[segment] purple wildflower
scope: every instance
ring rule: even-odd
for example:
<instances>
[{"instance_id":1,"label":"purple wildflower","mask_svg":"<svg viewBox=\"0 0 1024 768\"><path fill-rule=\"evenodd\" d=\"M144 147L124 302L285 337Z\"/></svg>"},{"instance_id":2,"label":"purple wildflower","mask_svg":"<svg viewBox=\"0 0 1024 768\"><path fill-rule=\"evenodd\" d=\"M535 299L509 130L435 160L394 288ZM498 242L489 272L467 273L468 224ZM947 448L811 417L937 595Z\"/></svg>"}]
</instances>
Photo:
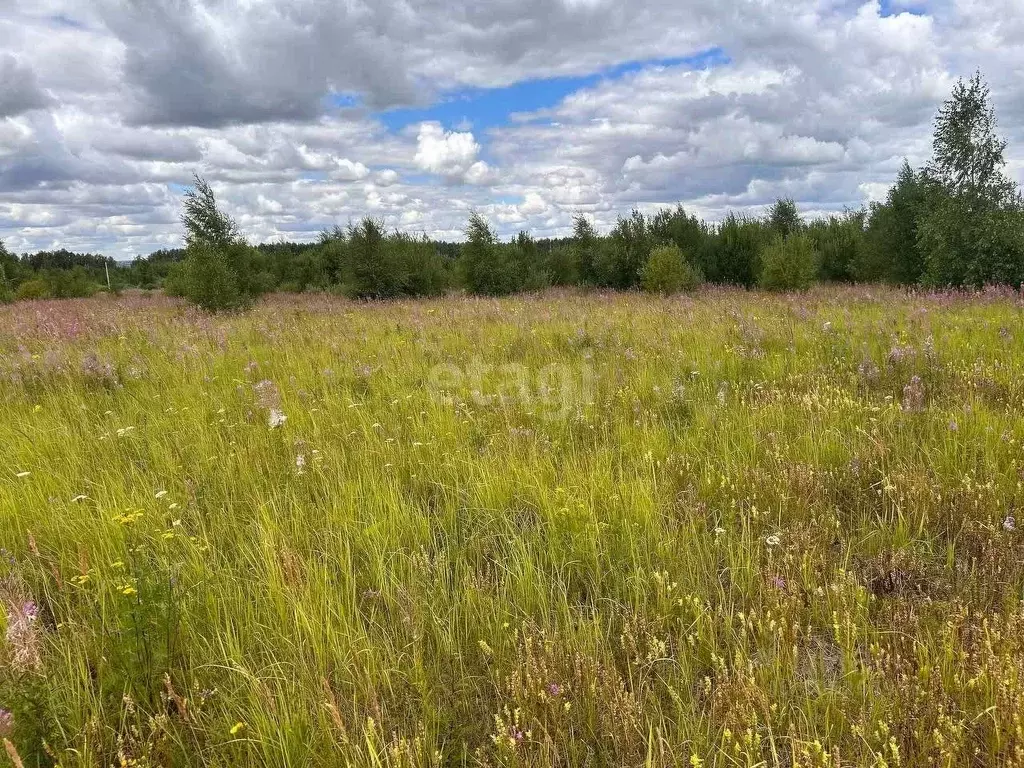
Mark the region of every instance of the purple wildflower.
<instances>
[{"instance_id":1,"label":"purple wildflower","mask_svg":"<svg viewBox=\"0 0 1024 768\"><path fill-rule=\"evenodd\" d=\"M924 410L925 398L925 389L922 380L916 374L904 388L903 392L902 409L907 412L919 412Z\"/></svg>"},{"instance_id":2,"label":"purple wildflower","mask_svg":"<svg viewBox=\"0 0 1024 768\"><path fill-rule=\"evenodd\" d=\"M549 696L556 697L560 695L562 690L560 685L556 683L550 683L547 687L547 692Z\"/></svg>"},{"instance_id":3,"label":"purple wildflower","mask_svg":"<svg viewBox=\"0 0 1024 768\"><path fill-rule=\"evenodd\" d=\"M0 708L0 737L7 738L13 731L14 721L14 717L12 712L4 708Z\"/></svg>"}]
</instances>

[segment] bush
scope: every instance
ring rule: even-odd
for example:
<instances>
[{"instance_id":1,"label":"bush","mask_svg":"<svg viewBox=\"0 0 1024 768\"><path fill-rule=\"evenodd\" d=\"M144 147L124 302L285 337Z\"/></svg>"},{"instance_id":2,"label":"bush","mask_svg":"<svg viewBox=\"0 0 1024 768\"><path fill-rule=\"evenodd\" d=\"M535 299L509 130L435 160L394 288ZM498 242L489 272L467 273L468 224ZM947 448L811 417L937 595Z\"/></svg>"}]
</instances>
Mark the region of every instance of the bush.
<instances>
[{"instance_id":1,"label":"bush","mask_svg":"<svg viewBox=\"0 0 1024 768\"><path fill-rule=\"evenodd\" d=\"M463 280L466 288L470 293L486 295L502 295L512 293L520 287L517 283L516 266L510 254L510 248L500 244L486 220L479 213L472 213L466 230L467 241L462 247L460 261Z\"/></svg>"},{"instance_id":2,"label":"bush","mask_svg":"<svg viewBox=\"0 0 1024 768\"><path fill-rule=\"evenodd\" d=\"M204 310L212 312L236 310L249 305L254 297L242 290L238 269L230 252L248 248L237 245L221 248L205 243L196 243L189 247L182 269L180 286L184 297Z\"/></svg>"},{"instance_id":3,"label":"bush","mask_svg":"<svg viewBox=\"0 0 1024 768\"><path fill-rule=\"evenodd\" d=\"M50 297L48 286L45 281L39 278L35 278L21 283L15 295L17 300L32 300L45 299Z\"/></svg>"},{"instance_id":4,"label":"bush","mask_svg":"<svg viewBox=\"0 0 1024 768\"><path fill-rule=\"evenodd\" d=\"M717 234L712 262L716 269L707 275L712 281L751 287L756 284L761 270L760 263L761 253L769 240L769 231L763 222L757 219L741 218L734 214L730 214L721 225Z\"/></svg>"},{"instance_id":5,"label":"bush","mask_svg":"<svg viewBox=\"0 0 1024 768\"><path fill-rule=\"evenodd\" d=\"M918 230L919 248L925 259L925 271L921 279L924 284L935 287L979 287L990 282L1018 286L1024 283L1024 213L1016 210L990 208L975 211L963 200L937 191L933 196L929 210L920 221Z\"/></svg>"},{"instance_id":6,"label":"bush","mask_svg":"<svg viewBox=\"0 0 1024 768\"><path fill-rule=\"evenodd\" d=\"M776 234L786 238L800 231L803 225L797 206L794 200L788 198L776 200L768 214L768 227Z\"/></svg>"},{"instance_id":7,"label":"bush","mask_svg":"<svg viewBox=\"0 0 1024 768\"><path fill-rule=\"evenodd\" d=\"M606 276L605 282L607 286L622 289L634 288L640 284L641 274L649 256L653 243L650 223L640 211L634 209L628 218L620 218L610 236L611 250L610 255L612 260L610 274Z\"/></svg>"},{"instance_id":8,"label":"bush","mask_svg":"<svg viewBox=\"0 0 1024 768\"><path fill-rule=\"evenodd\" d=\"M447 288L450 282L449 274L445 263L436 246L425 237L417 238L401 233L394 233L387 238L385 246L393 252L401 277L400 289L403 294L411 296L436 296L442 294Z\"/></svg>"},{"instance_id":9,"label":"bush","mask_svg":"<svg viewBox=\"0 0 1024 768\"><path fill-rule=\"evenodd\" d=\"M686 260L681 250L676 245L658 247L652 250L642 272L642 286L645 291L669 294L687 290L692 290L699 286L703 279L700 271Z\"/></svg>"},{"instance_id":10,"label":"bush","mask_svg":"<svg viewBox=\"0 0 1024 768\"><path fill-rule=\"evenodd\" d=\"M866 210L848 212L841 216L831 216L826 219L813 222L806 229L820 257L820 276L822 280L838 282L852 282L855 278L855 273L862 261L862 253L864 249L864 225Z\"/></svg>"},{"instance_id":11,"label":"bush","mask_svg":"<svg viewBox=\"0 0 1024 768\"><path fill-rule=\"evenodd\" d=\"M899 284L913 284L919 282L924 270L924 262L918 246L918 224L926 211L927 185L922 175L914 171L905 160L895 184L890 190L884 203L872 203L868 223L864 248L854 270L856 280L882 280Z\"/></svg>"},{"instance_id":12,"label":"bush","mask_svg":"<svg viewBox=\"0 0 1024 768\"><path fill-rule=\"evenodd\" d=\"M761 259L762 263L759 284L763 289L779 291L805 290L811 286L818 272L818 258L810 236L799 234L784 238L777 235L763 252Z\"/></svg>"},{"instance_id":13,"label":"bush","mask_svg":"<svg viewBox=\"0 0 1024 768\"><path fill-rule=\"evenodd\" d=\"M383 222L370 218L364 218L359 225L350 227L347 243L347 258L345 273L345 281L351 298L370 299L382 299L391 298L400 294L401 282L398 266L388 252L385 241L386 237L383 227Z\"/></svg>"},{"instance_id":14,"label":"bush","mask_svg":"<svg viewBox=\"0 0 1024 768\"><path fill-rule=\"evenodd\" d=\"M555 286L565 286L575 284L579 279L577 269L577 259L572 246L561 245L553 247L544 255L544 270L548 284Z\"/></svg>"},{"instance_id":15,"label":"bush","mask_svg":"<svg viewBox=\"0 0 1024 768\"><path fill-rule=\"evenodd\" d=\"M185 298L187 291L187 270L185 261L173 263L169 268L166 276L163 281L162 287L165 294L172 297Z\"/></svg>"}]
</instances>

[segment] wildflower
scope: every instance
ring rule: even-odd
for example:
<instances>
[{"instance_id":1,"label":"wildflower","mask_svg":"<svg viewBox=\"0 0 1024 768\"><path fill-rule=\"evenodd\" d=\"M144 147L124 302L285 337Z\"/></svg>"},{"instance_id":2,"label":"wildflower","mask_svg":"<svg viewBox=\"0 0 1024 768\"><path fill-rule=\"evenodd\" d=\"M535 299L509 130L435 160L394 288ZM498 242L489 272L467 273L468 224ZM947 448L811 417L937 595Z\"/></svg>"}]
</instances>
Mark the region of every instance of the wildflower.
<instances>
[{"instance_id":1,"label":"wildflower","mask_svg":"<svg viewBox=\"0 0 1024 768\"><path fill-rule=\"evenodd\" d=\"M155 499L160 499L166 496L168 492L165 490L161 490L155 494Z\"/></svg>"},{"instance_id":2,"label":"wildflower","mask_svg":"<svg viewBox=\"0 0 1024 768\"><path fill-rule=\"evenodd\" d=\"M863 360L858 366L858 373L863 379L871 381L876 380L880 374L878 367L870 360Z\"/></svg>"},{"instance_id":3,"label":"wildflower","mask_svg":"<svg viewBox=\"0 0 1024 768\"><path fill-rule=\"evenodd\" d=\"M720 536L726 533L726 529L723 529L725 528L719 526L714 529L714 533L716 537Z\"/></svg>"},{"instance_id":4,"label":"wildflower","mask_svg":"<svg viewBox=\"0 0 1024 768\"><path fill-rule=\"evenodd\" d=\"M263 380L253 386L253 389L256 395L258 405L263 408L270 410L278 408L280 404L280 394L275 384L269 380Z\"/></svg>"},{"instance_id":5,"label":"wildflower","mask_svg":"<svg viewBox=\"0 0 1024 768\"><path fill-rule=\"evenodd\" d=\"M547 692L549 696L556 697L561 694L561 688L559 684L555 683L550 683L547 687Z\"/></svg>"},{"instance_id":6,"label":"wildflower","mask_svg":"<svg viewBox=\"0 0 1024 768\"><path fill-rule=\"evenodd\" d=\"M303 474L306 463L306 459L303 454L299 454L296 458L296 469L298 474Z\"/></svg>"},{"instance_id":7,"label":"wildflower","mask_svg":"<svg viewBox=\"0 0 1024 768\"><path fill-rule=\"evenodd\" d=\"M891 364L898 364L902 362L912 353L911 349L897 345L891 349L887 356L887 361Z\"/></svg>"},{"instance_id":8,"label":"wildflower","mask_svg":"<svg viewBox=\"0 0 1024 768\"><path fill-rule=\"evenodd\" d=\"M28 600L8 606L6 640L12 651L10 662L15 671L39 671L42 667L42 656L43 638L41 628L37 622L38 609L34 601Z\"/></svg>"},{"instance_id":9,"label":"wildflower","mask_svg":"<svg viewBox=\"0 0 1024 768\"><path fill-rule=\"evenodd\" d=\"M268 417L268 425L271 429L275 429L281 427L287 419L287 416L281 411L275 408L270 410Z\"/></svg>"},{"instance_id":10,"label":"wildflower","mask_svg":"<svg viewBox=\"0 0 1024 768\"><path fill-rule=\"evenodd\" d=\"M774 576L771 580L772 585L778 590L783 591L786 589L786 583L784 579L778 576Z\"/></svg>"},{"instance_id":11,"label":"wildflower","mask_svg":"<svg viewBox=\"0 0 1024 768\"><path fill-rule=\"evenodd\" d=\"M780 537L776 535L770 535L765 539L765 543L769 546L774 547L780 545L781 541Z\"/></svg>"},{"instance_id":12,"label":"wildflower","mask_svg":"<svg viewBox=\"0 0 1024 768\"><path fill-rule=\"evenodd\" d=\"M902 409L906 412L919 412L924 410L925 396L925 391L923 383L919 376L914 375L903 391Z\"/></svg>"},{"instance_id":13,"label":"wildflower","mask_svg":"<svg viewBox=\"0 0 1024 768\"><path fill-rule=\"evenodd\" d=\"M949 430L954 432L958 431L958 426L956 421L951 421L949 424Z\"/></svg>"},{"instance_id":14,"label":"wildflower","mask_svg":"<svg viewBox=\"0 0 1024 768\"><path fill-rule=\"evenodd\" d=\"M132 596L137 594L137 589L130 584L125 584L120 589L121 594L125 596Z\"/></svg>"},{"instance_id":15,"label":"wildflower","mask_svg":"<svg viewBox=\"0 0 1024 768\"><path fill-rule=\"evenodd\" d=\"M246 728L246 724L243 722L237 722L230 730L230 735L234 736Z\"/></svg>"},{"instance_id":16,"label":"wildflower","mask_svg":"<svg viewBox=\"0 0 1024 768\"><path fill-rule=\"evenodd\" d=\"M1003 520L1002 526L1005 531L1011 532L1015 531L1016 527L1016 523L1014 515L1009 515Z\"/></svg>"},{"instance_id":17,"label":"wildflower","mask_svg":"<svg viewBox=\"0 0 1024 768\"><path fill-rule=\"evenodd\" d=\"M831 321L826 321L823 325L823 331L827 333L831 331L832 327L832 325Z\"/></svg>"},{"instance_id":18,"label":"wildflower","mask_svg":"<svg viewBox=\"0 0 1024 768\"><path fill-rule=\"evenodd\" d=\"M13 731L14 719L12 712L4 708L0 708L0 737L5 737L10 736Z\"/></svg>"}]
</instances>

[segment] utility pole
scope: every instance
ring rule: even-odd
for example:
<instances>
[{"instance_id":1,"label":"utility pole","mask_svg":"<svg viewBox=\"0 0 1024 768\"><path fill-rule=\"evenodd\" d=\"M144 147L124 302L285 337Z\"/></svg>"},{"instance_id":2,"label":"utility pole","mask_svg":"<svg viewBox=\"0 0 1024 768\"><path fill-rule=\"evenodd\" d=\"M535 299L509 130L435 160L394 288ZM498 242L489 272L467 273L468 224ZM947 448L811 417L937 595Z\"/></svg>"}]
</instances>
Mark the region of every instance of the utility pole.
<instances>
[{"instance_id":1,"label":"utility pole","mask_svg":"<svg viewBox=\"0 0 1024 768\"><path fill-rule=\"evenodd\" d=\"M104 264L105 268L108 293L112 293L111 283L109 271L109 261L105 259Z\"/></svg>"}]
</instances>

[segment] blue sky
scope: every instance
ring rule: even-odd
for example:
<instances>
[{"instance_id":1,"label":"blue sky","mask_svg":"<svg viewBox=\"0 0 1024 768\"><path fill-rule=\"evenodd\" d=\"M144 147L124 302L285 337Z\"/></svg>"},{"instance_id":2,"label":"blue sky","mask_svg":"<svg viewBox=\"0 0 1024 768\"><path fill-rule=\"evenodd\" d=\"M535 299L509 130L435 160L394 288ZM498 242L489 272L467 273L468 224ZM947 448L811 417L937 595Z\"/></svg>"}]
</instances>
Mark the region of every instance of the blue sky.
<instances>
[{"instance_id":1,"label":"blue sky","mask_svg":"<svg viewBox=\"0 0 1024 768\"><path fill-rule=\"evenodd\" d=\"M726 52L720 47L713 47L693 55L625 62L588 75L530 79L500 88L465 88L441 94L432 106L420 108L399 108L376 113L377 117L392 131L396 132L425 121L437 121L447 130L468 130L484 132L492 128L507 125L516 113L530 113L556 106L566 97L578 91L594 87L605 81L614 81L647 68L676 67L695 69L707 69L728 64L730 60Z\"/></svg>"}]
</instances>

